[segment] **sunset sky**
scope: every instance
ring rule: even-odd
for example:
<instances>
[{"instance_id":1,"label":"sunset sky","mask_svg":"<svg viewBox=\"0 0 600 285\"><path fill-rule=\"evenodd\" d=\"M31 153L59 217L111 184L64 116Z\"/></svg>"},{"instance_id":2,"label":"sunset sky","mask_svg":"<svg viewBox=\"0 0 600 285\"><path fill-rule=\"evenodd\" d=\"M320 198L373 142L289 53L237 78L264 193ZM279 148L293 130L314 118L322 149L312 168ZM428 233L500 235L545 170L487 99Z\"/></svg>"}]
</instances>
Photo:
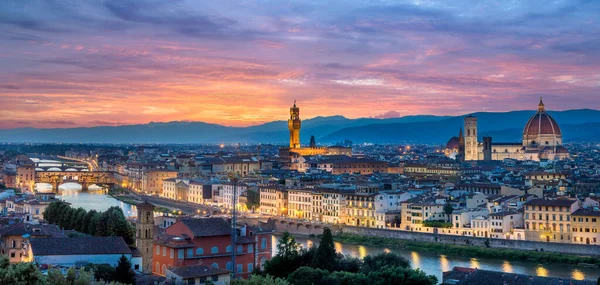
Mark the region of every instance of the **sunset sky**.
<instances>
[{"instance_id":1,"label":"sunset sky","mask_svg":"<svg viewBox=\"0 0 600 285\"><path fill-rule=\"evenodd\" d=\"M588 108L600 109L600 1L543 1L539 0L439 1L295 1L71 0L1 0L0 5L0 128L31 127L47 128L130 124L171 121L200 121L242 127L289 117L288 107L297 99L302 118L340 114L347 117L391 117L420 114L457 115L478 111L535 110L541 95L549 110Z\"/></svg>"}]
</instances>

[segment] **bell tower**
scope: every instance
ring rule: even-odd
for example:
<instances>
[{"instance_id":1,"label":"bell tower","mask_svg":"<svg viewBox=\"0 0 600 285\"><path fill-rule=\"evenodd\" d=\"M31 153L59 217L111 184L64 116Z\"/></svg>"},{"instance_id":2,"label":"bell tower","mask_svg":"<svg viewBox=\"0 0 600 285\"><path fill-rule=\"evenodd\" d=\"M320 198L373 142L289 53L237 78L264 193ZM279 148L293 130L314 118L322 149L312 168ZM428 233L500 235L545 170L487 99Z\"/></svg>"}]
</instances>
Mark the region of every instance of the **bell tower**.
<instances>
[{"instance_id":1,"label":"bell tower","mask_svg":"<svg viewBox=\"0 0 600 285\"><path fill-rule=\"evenodd\" d=\"M466 131L465 138L465 161L474 161L478 160L478 144L477 137L478 139L477 128L477 118L471 115L465 117L464 121L465 133Z\"/></svg>"},{"instance_id":2,"label":"bell tower","mask_svg":"<svg viewBox=\"0 0 600 285\"><path fill-rule=\"evenodd\" d=\"M300 142L300 137L301 121L299 115L299 109L296 105L296 101L294 99L294 104L290 109L290 118L288 121L288 126L290 133L290 149L297 149L301 147Z\"/></svg>"},{"instance_id":3,"label":"bell tower","mask_svg":"<svg viewBox=\"0 0 600 285\"><path fill-rule=\"evenodd\" d=\"M142 256L142 266L141 270L143 274L152 274L153 241L154 221L154 205L145 201L137 205L136 240L136 246Z\"/></svg>"}]
</instances>

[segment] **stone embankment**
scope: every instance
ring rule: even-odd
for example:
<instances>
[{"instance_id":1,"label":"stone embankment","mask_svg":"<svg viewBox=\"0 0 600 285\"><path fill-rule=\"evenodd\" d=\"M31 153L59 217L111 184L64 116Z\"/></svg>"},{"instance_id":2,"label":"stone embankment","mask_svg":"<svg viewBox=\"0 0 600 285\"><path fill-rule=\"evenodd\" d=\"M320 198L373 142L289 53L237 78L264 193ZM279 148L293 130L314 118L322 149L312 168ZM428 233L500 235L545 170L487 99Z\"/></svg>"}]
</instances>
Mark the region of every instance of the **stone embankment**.
<instances>
[{"instance_id":1,"label":"stone embankment","mask_svg":"<svg viewBox=\"0 0 600 285\"><path fill-rule=\"evenodd\" d=\"M332 230L333 234L344 233L362 236L369 236L414 241L437 243L457 245L466 245L486 247L522 250L552 252L575 255L600 256L600 246L596 246L577 244L553 243L549 243L533 241L512 240L446 235L430 233L412 232L395 230L357 227L300 222L296 221L279 219L270 219L263 221L256 219L240 219L240 221L266 229L281 233L286 231L294 235L318 235L322 233L324 227L328 227Z\"/></svg>"}]
</instances>

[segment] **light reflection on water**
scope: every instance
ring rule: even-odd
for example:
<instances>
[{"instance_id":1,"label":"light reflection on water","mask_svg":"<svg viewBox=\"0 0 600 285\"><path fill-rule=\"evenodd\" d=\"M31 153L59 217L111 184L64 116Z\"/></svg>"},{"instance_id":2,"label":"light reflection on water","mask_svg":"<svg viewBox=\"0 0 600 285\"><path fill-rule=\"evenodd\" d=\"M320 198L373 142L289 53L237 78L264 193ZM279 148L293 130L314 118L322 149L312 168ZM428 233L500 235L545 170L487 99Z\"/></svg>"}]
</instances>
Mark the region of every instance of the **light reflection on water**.
<instances>
[{"instance_id":1,"label":"light reflection on water","mask_svg":"<svg viewBox=\"0 0 600 285\"><path fill-rule=\"evenodd\" d=\"M546 276L562 278L571 278L579 280L596 280L600 275L600 271L596 268L577 268L569 265L559 264L546 264L542 266L535 262L510 261L499 259L490 259L472 258L460 256L451 256L400 249L393 249L350 244L343 244L336 241L334 244L337 251L350 256L356 257L383 252L392 252L400 255L406 258L410 261L413 268L419 268L428 274L436 276L441 283L442 277L442 272L450 270L455 267L468 267L512 273L516 273L534 276ZM310 244L318 247L318 240L297 236L296 239L303 247L307 246L310 239ZM277 244L278 236L273 236L273 245ZM276 245L273 248L273 255L277 252Z\"/></svg>"},{"instance_id":2,"label":"light reflection on water","mask_svg":"<svg viewBox=\"0 0 600 285\"><path fill-rule=\"evenodd\" d=\"M450 270L454 267L476 267L480 269L500 271L539 276L549 276L563 278L572 278L578 280L596 280L600 275L600 271L596 268L576 268L572 266L560 264L548 264L543 266L534 262L508 261L496 259L478 259L459 256L449 256L399 249L394 249L348 244L343 244L335 241L334 245L337 252L356 257L363 257L370 254L376 254L382 252L392 252L400 255L408 259L414 268L419 268L428 274L435 275L441 282L442 272ZM61 187L61 195L57 197L70 203L75 207L81 207L87 210L94 209L102 212L112 206L122 207L126 216L133 216L136 212L135 206L124 203L106 195L101 191L91 191L81 192L79 184L74 184L77 188ZM318 245L318 240L310 239L303 237L296 237L296 241L304 247ZM274 235L272 240L274 255L277 251L276 245L279 237Z\"/></svg>"},{"instance_id":3,"label":"light reflection on water","mask_svg":"<svg viewBox=\"0 0 600 285\"><path fill-rule=\"evenodd\" d=\"M123 211L126 217L134 217L138 211L135 206L122 202L106 195L104 191L99 187L94 187L95 185L89 186L89 190L82 192L80 184L71 183L67 183L60 186L56 197L69 203L76 208L81 207L87 210L105 211L112 206L120 207ZM38 185L39 188L48 187L43 185Z\"/></svg>"},{"instance_id":4,"label":"light reflection on water","mask_svg":"<svg viewBox=\"0 0 600 285\"><path fill-rule=\"evenodd\" d=\"M505 261L504 262L502 265L502 271L508 273L513 273L513 269L511 264L509 263L511 262Z\"/></svg>"}]
</instances>

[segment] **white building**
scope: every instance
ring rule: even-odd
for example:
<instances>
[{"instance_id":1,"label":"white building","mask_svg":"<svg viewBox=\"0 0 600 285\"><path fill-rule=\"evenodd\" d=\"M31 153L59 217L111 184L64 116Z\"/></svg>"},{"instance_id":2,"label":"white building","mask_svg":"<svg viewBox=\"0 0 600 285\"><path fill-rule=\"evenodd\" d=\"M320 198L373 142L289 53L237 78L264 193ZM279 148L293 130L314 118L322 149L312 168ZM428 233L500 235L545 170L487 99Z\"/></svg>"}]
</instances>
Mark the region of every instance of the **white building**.
<instances>
[{"instance_id":1,"label":"white building","mask_svg":"<svg viewBox=\"0 0 600 285\"><path fill-rule=\"evenodd\" d=\"M131 260L133 270L139 271L141 268L141 256L133 256L132 251L125 242L122 237L90 237L68 238L48 238L30 239L29 253L30 261L40 265L49 265L70 267L79 264L89 263L94 264L109 264L115 267L122 255Z\"/></svg>"}]
</instances>

